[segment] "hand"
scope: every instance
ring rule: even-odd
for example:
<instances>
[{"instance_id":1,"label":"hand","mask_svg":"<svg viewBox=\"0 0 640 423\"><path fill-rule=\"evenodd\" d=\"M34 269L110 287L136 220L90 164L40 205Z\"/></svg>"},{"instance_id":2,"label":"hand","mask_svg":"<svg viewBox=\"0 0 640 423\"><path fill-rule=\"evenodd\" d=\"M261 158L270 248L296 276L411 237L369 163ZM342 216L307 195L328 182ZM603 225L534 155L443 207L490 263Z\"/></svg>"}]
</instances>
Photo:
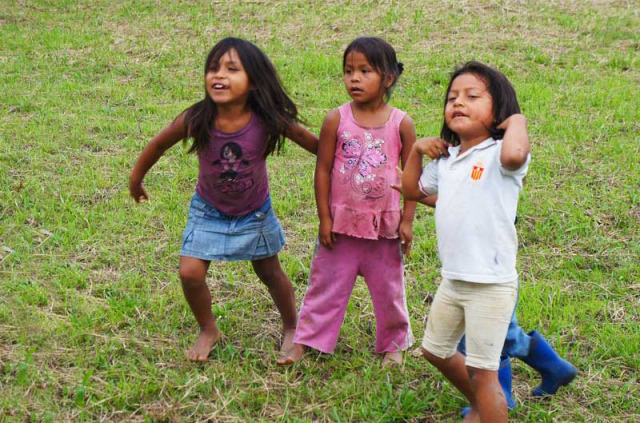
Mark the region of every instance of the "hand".
<instances>
[{"instance_id":1,"label":"hand","mask_svg":"<svg viewBox=\"0 0 640 423\"><path fill-rule=\"evenodd\" d=\"M138 203L149 200L148 196L141 181L139 182L130 182L129 187L129 192L131 197Z\"/></svg>"},{"instance_id":2,"label":"hand","mask_svg":"<svg viewBox=\"0 0 640 423\"><path fill-rule=\"evenodd\" d=\"M519 125L523 126L526 130L526 118L521 114L514 114L510 116L497 126L497 129L504 130L506 131L510 126Z\"/></svg>"},{"instance_id":3,"label":"hand","mask_svg":"<svg viewBox=\"0 0 640 423\"><path fill-rule=\"evenodd\" d=\"M329 249L332 249L333 244L336 240L336 235L332 231L333 224L332 219L321 219L319 229L319 240L322 245Z\"/></svg>"},{"instance_id":4,"label":"hand","mask_svg":"<svg viewBox=\"0 0 640 423\"><path fill-rule=\"evenodd\" d=\"M401 221L399 228L399 234L401 242L401 247L402 251L405 256L409 257L412 245L413 234L412 233L412 222Z\"/></svg>"},{"instance_id":5,"label":"hand","mask_svg":"<svg viewBox=\"0 0 640 423\"><path fill-rule=\"evenodd\" d=\"M395 183L390 184L391 188L396 190L397 191L401 194L403 194L402 186L401 183L403 175L403 170L398 167L396 167L396 171L397 179L400 182L393 184Z\"/></svg>"},{"instance_id":6,"label":"hand","mask_svg":"<svg viewBox=\"0 0 640 423\"><path fill-rule=\"evenodd\" d=\"M419 154L426 155L433 159L437 159L443 156L448 157L449 156L447 143L443 139L436 137L430 137L417 140L413 147Z\"/></svg>"}]
</instances>

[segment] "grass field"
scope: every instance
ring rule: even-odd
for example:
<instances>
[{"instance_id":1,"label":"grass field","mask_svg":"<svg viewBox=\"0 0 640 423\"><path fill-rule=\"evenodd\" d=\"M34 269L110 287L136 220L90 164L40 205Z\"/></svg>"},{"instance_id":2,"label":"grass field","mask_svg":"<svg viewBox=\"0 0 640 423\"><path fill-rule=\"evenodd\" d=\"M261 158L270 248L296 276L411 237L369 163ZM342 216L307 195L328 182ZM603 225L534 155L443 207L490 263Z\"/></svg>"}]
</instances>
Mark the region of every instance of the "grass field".
<instances>
[{"instance_id":1,"label":"grass field","mask_svg":"<svg viewBox=\"0 0 640 423\"><path fill-rule=\"evenodd\" d=\"M373 307L362 282L353 294L335 356L310 355L301 364L282 369L275 364L280 328L279 317L267 293L247 263L223 263L212 266L209 281L219 322L226 336L205 364L191 364L182 353L195 339L197 326L182 295L177 270L180 238L197 175L197 160L178 145L167 153L145 180L152 201L137 206L127 195L128 174L144 144L182 110L203 96L202 67L210 47L225 35L243 36L255 42L269 55L311 129L317 132L326 112L348 100L341 81L341 55L346 45L358 35L380 35L393 44L406 68L390 103L410 113L420 136L437 135L441 122L441 105L449 74L455 65L474 58L498 67L512 80L529 123L533 160L519 207L519 267L522 284L518 316L525 330L537 329L581 371L575 382L551 399L535 400L527 394L539 381L529 367L514 360L514 391L519 407L509 415L514 422L640 422L640 96L640 4L636 1L330 1L171 1L6 1L0 14L0 422L117 421L127 422L244 421L455 422L465 401L424 359L408 353L403 368L382 369L374 353ZM298 304L304 294L317 227L312 185L314 158L291 143L283 154L269 159L273 204L289 238L280 258L295 287ZM408 301L414 333L420 339L439 273L432 212L422 207L414 224L415 247L406 267Z\"/></svg>"}]
</instances>

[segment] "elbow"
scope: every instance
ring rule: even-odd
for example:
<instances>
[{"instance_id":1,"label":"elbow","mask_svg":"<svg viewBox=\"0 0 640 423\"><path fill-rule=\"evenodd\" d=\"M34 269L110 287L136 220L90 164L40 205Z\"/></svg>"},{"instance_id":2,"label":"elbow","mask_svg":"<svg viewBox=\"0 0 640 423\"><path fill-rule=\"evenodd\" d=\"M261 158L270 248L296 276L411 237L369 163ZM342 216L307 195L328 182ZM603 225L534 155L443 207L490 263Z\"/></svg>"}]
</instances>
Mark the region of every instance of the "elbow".
<instances>
[{"instance_id":1,"label":"elbow","mask_svg":"<svg viewBox=\"0 0 640 423\"><path fill-rule=\"evenodd\" d=\"M329 181L330 179L330 172L327 171L322 165L318 164L317 165L314 174L314 178L316 185L320 180L320 182L325 181Z\"/></svg>"},{"instance_id":2,"label":"elbow","mask_svg":"<svg viewBox=\"0 0 640 423\"><path fill-rule=\"evenodd\" d=\"M402 178L401 184L402 190L402 194L405 199L411 201L416 201L420 200L424 196L419 189L417 181L409 176L406 172Z\"/></svg>"},{"instance_id":3,"label":"elbow","mask_svg":"<svg viewBox=\"0 0 640 423\"><path fill-rule=\"evenodd\" d=\"M508 154L502 154L500 160L502 166L506 169L510 171L518 170L526 163L529 152L519 151Z\"/></svg>"},{"instance_id":4,"label":"elbow","mask_svg":"<svg viewBox=\"0 0 640 423\"><path fill-rule=\"evenodd\" d=\"M424 197L424 194L416 188L418 187L404 185L403 183L403 196L406 200L413 201L418 201Z\"/></svg>"}]
</instances>

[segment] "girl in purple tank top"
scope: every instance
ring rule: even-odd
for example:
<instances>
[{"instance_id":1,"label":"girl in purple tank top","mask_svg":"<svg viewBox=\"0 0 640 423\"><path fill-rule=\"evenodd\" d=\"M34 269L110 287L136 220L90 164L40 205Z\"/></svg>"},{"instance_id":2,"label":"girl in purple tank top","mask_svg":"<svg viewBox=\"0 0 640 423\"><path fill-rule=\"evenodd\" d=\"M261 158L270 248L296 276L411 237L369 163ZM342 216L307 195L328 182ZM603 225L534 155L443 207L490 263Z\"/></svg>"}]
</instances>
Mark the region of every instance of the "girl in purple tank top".
<instances>
[{"instance_id":1,"label":"girl in purple tank top","mask_svg":"<svg viewBox=\"0 0 640 423\"><path fill-rule=\"evenodd\" d=\"M415 140L415 131L411 119L403 112L387 104L391 91L402 71L402 64L397 62L395 51L387 42L378 38L358 38L347 47L343 57L344 83L352 101L328 113L321 130L315 178L316 201L319 219L319 239L312 263L308 287L301 309L293 347L287 357L278 360L278 364L290 364L301 359L308 347L327 353L333 352L351 293L358 275L363 275L372 297L376 321L376 352L384 354L383 364L402 361L401 351L406 350L413 342L406 301L403 274L403 254L408 255L411 247L415 202L405 201L401 208L399 193L390 187L397 182L396 168L406 160Z\"/></svg>"},{"instance_id":2,"label":"girl in purple tank top","mask_svg":"<svg viewBox=\"0 0 640 423\"><path fill-rule=\"evenodd\" d=\"M142 183L144 176L167 150L181 140L190 138L194 140L189 151L199 154L199 172L196 190L191 202L187 226L183 234L179 273L184 294L200 328L199 336L186 356L193 361L204 361L221 336L211 305L211 294L205 281L211 260L250 260L256 274L267 287L281 315L283 327L282 355L286 354L292 345L296 322L296 305L292 284L280 265L278 253L285 243L283 231L271 208L266 163L267 156L280 149L285 136L315 155L317 148L317 138L298 124L297 109L282 87L274 67L267 57L253 43L237 38L225 38L213 47L205 63L205 98L184 111L170 124L150 141L141 154L131 173L129 185L130 195L138 202L149 199Z\"/></svg>"}]
</instances>

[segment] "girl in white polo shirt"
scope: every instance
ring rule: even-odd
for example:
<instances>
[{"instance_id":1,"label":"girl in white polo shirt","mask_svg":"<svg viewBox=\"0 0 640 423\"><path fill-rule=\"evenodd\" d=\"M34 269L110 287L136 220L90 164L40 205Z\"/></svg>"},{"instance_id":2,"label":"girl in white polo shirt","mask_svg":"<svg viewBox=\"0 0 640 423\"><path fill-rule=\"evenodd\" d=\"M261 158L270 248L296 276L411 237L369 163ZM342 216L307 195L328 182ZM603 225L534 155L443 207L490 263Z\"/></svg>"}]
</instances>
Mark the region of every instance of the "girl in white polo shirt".
<instances>
[{"instance_id":1,"label":"girl in white polo shirt","mask_svg":"<svg viewBox=\"0 0 640 423\"><path fill-rule=\"evenodd\" d=\"M497 374L501 351L518 294L516 265L517 239L514 223L519 193L531 158L525 118L521 115L514 88L501 72L477 62L468 62L453 73L445 97L444 122L440 138L426 138L414 143L401 181L405 199L419 201L427 196L438 194L435 214L439 253L442 264L442 280L432 304L422 345L423 355L447 377L471 402L471 410L464 421L507 422L507 407ZM456 351L456 346L465 331L467 339L467 357ZM436 160L421 168L424 154Z\"/></svg>"}]
</instances>

